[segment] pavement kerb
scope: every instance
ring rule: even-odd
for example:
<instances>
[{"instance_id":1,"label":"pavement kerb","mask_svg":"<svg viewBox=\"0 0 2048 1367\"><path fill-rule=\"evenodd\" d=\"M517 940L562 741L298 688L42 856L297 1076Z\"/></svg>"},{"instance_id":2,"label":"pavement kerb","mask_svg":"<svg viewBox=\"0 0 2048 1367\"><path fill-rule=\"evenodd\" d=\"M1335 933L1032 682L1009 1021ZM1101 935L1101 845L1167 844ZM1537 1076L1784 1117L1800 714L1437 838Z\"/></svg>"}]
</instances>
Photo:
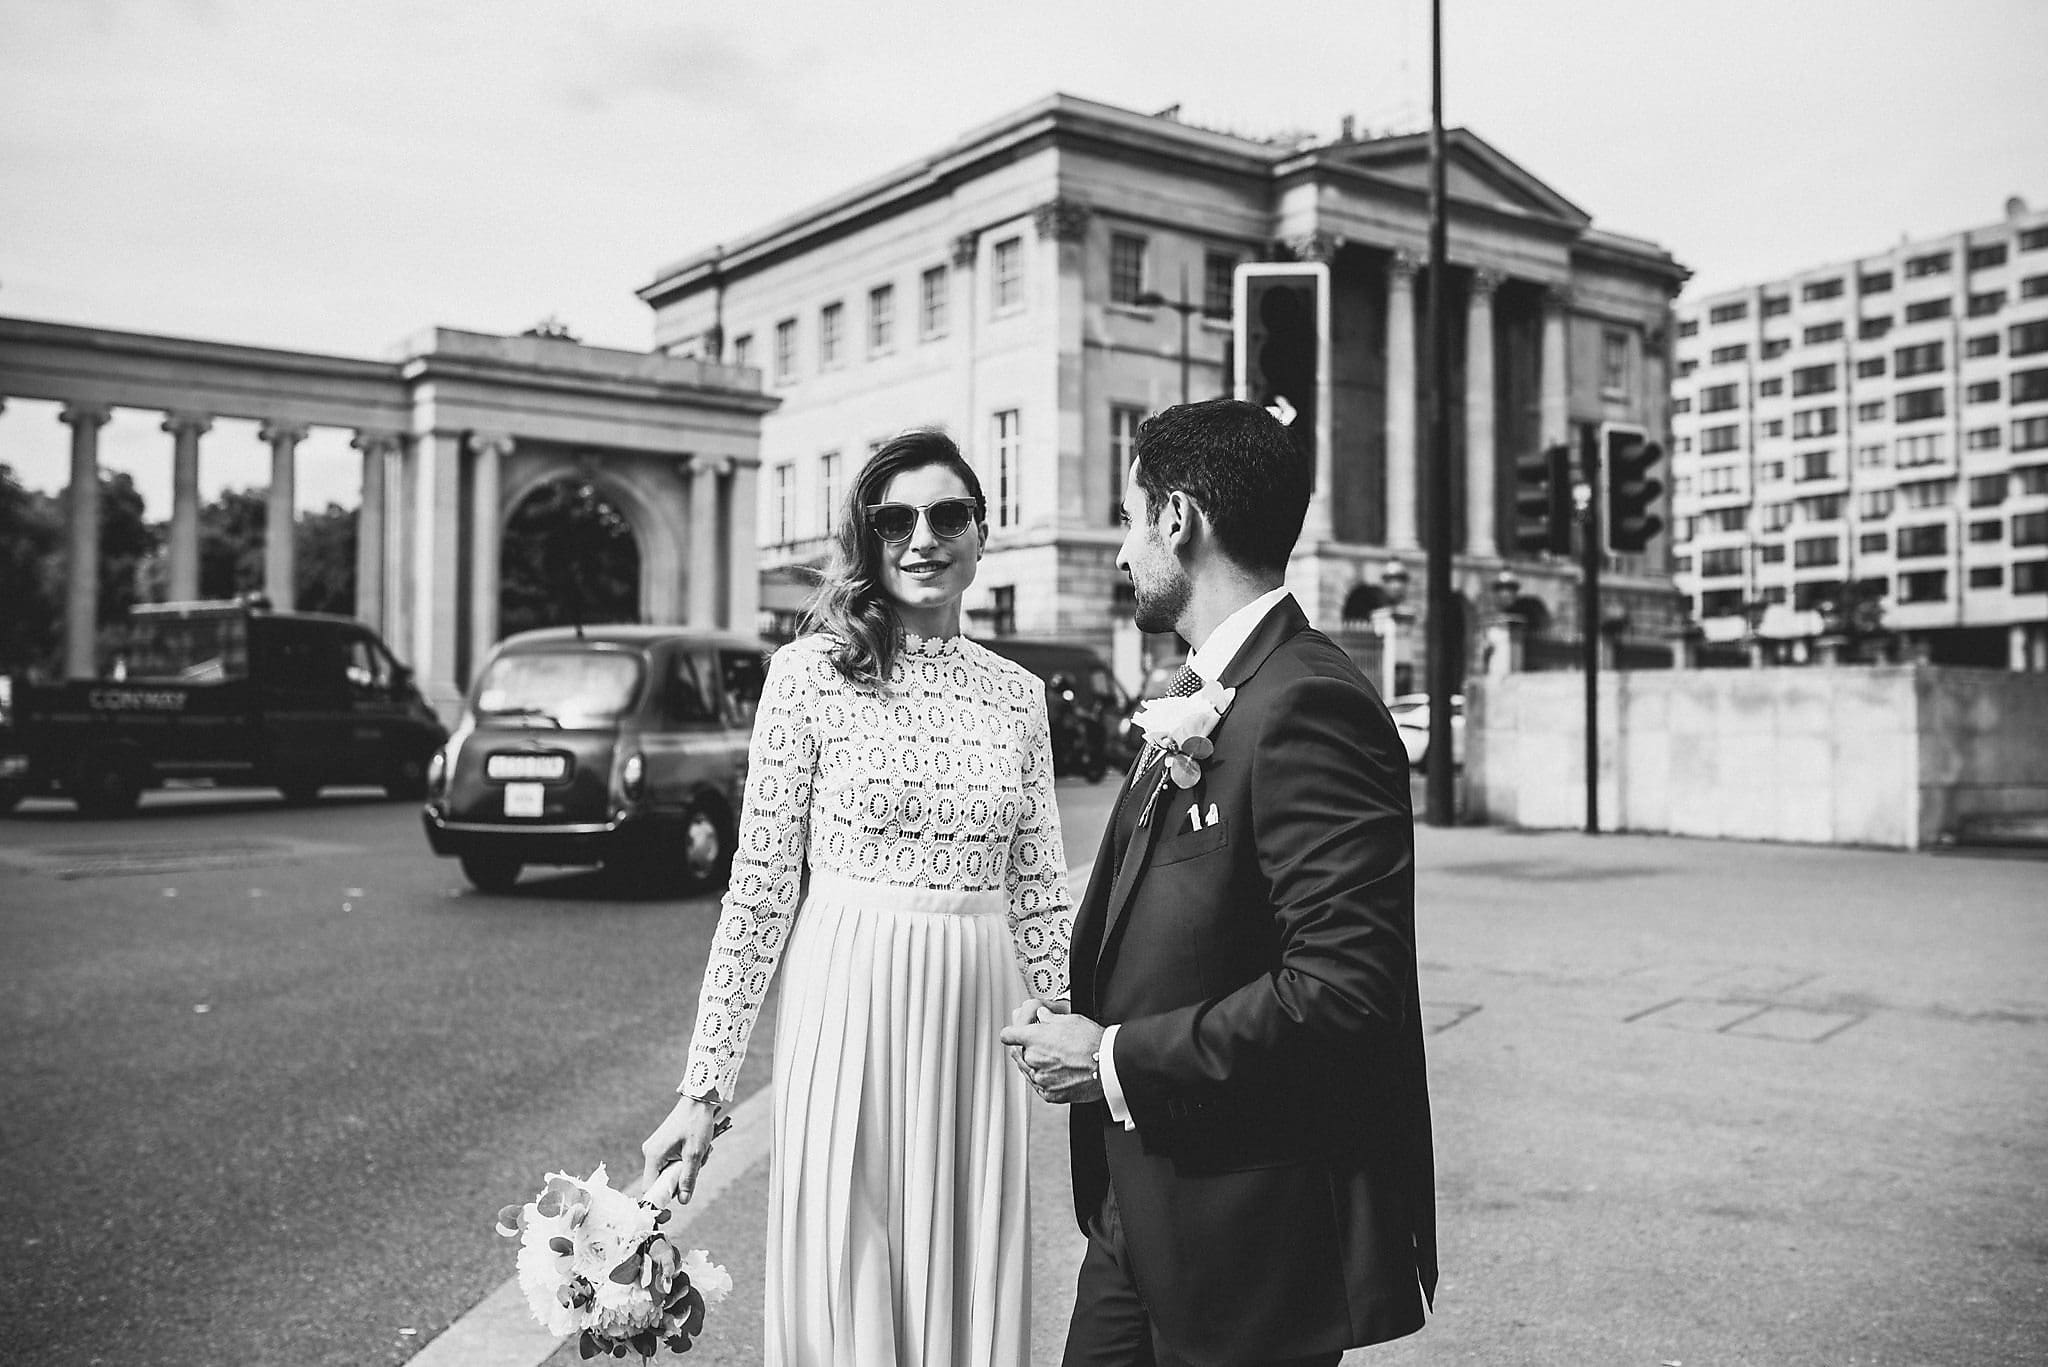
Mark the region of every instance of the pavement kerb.
<instances>
[{"instance_id":1,"label":"pavement kerb","mask_svg":"<svg viewBox=\"0 0 2048 1367\"><path fill-rule=\"evenodd\" d=\"M408 1360L408 1367L541 1367L566 1341L550 1333L533 1317L515 1275L502 1282ZM668 1230L672 1237L681 1238L702 1212L769 1158L772 1125L772 1087L764 1085L731 1111L732 1126L714 1152L719 1161L701 1169L693 1199ZM1093 862L1069 869L1070 894L1084 884L1093 867ZM636 1195L643 1184L637 1179L625 1190Z\"/></svg>"}]
</instances>

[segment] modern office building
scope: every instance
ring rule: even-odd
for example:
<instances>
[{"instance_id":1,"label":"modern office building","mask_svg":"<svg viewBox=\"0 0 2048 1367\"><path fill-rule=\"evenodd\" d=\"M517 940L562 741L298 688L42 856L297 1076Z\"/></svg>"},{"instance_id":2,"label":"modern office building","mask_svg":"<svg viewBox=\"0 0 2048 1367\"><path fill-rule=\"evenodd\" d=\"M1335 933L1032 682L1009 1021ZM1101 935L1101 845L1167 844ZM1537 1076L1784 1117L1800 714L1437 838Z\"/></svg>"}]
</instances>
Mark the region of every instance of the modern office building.
<instances>
[{"instance_id":1,"label":"modern office building","mask_svg":"<svg viewBox=\"0 0 2048 1367\"><path fill-rule=\"evenodd\" d=\"M638 293L655 311L655 345L666 352L761 368L780 407L764 420L760 524L767 573L822 561L831 512L869 450L906 426L941 425L959 440L987 487L994 538L968 609L980 633L1077 639L1108 649L1128 683L1148 653L1130 625L1116 512L1139 421L1164 405L1230 392L1232 277L1240 262L1326 261L1331 281L1330 443L1290 581L1312 617L1366 660L1390 636L1405 666L1380 677L1418 680L1419 621L1388 631L1423 605L1423 325L1427 245L1427 136L1257 139L1056 95L974 130L917 162L664 270ZM1450 262L1445 313L1456 363L1451 430L1461 664L1479 669L1488 618L1511 595L1531 627L1533 656L1564 660L1578 631L1574 570L1555 561L1511 559L1515 469L1583 423L1627 420L1666 434L1672 301L1686 272L1657 245L1595 228L1587 214L1467 130L1449 133ZM1612 567L1603 618L1621 653L1663 659L1682 619L1663 542ZM1405 573L1413 585L1399 614L1389 613Z\"/></svg>"},{"instance_id":2,"label":"modern office building","mask_svg":"<svg viewBox=\"0 0 2048 1367\"><path fill-rule=\"evenodd\" d=\"M1713 649L1762 661L1799 661L1853 655L2048 670L2048 215L2014 199L2003 220L1680 304L1673 405L1677 578Z\"/></svg>"}]
</instances>

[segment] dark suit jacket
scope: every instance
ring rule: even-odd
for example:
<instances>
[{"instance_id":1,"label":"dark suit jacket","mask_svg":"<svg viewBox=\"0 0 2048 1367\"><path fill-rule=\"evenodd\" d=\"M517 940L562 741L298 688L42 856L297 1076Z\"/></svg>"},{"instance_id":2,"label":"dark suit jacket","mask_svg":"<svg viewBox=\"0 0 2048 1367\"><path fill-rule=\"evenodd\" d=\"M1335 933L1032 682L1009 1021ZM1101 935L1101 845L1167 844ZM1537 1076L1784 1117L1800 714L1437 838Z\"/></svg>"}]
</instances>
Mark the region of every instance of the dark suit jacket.
<instances>
[{"instance_id":1,"label":"dark suit jacket","mask_svg":"<svg viewBox=\"0 0 2048 1367\"><path fill-rule=\"evenodd\" d=\"M1076 1210L1085 1227L1113 1182L1134 1274L1162 1340L1195 1364L1292 1357L1397 1338L1423 1325L1421 1285L1433 1296L1436 1279L1432 1150L1418 999L1413 892L1413 826L1405 754L1384 704L1345 654L1308 623L1291 598L1268 614L1219 680L1238 692L1211 737L1216 748L1195 788L1176 788L1154 764L1121 799L1123 825L1157 791L1150 819L1134 829L1119 877L1114 819L1077 915L1070 969L1076 1011L1120 1026L1114 1063L1138 1130L1126 1134L1101 1103L1075 1107L1071 1122ZM1214 804L1221 820L1191 832L1186 813Z\"/></svg>"}]
</instances>

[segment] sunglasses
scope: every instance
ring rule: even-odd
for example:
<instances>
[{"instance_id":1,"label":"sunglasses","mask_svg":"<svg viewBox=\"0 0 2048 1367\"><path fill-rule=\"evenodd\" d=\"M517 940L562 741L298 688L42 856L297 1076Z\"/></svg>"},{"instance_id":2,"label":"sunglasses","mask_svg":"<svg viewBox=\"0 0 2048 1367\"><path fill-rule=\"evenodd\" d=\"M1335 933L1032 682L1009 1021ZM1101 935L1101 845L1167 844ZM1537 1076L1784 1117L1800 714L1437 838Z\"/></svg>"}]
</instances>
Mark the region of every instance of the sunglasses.
<instances>
[{"instance_id":1,"label":"sunglasses","mask_svg":"<svg viewBox=\"0 0 2048 1367\"><path fill-rule=\"evenodd\" d=\"M972 498L949 498L918 506L894 502L867 505L872 528L884 542L893 545L907 542L915 532L920 515L937 537L950 540L963 536L976 521L976 507Z\"/></svg>"}]
</instances>

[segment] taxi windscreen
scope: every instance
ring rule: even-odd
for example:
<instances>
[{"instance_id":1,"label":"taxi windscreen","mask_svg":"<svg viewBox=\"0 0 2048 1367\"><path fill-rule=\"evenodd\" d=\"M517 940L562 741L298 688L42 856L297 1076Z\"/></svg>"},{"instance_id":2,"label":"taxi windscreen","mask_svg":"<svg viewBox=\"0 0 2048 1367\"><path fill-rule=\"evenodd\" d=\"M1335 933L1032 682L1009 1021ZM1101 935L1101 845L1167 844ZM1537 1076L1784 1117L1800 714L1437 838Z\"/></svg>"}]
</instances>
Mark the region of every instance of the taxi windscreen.
<instances>
[{"instance_id":1,"label":"taxi windscreen","mask_svg":"<svg viewBox=\"0 0 2048 1367\"><path fill-rule=\"evenodd\" d=\"M510 653L493 661L477 686L475 709L479 717L526 717L551 720L567 728L614 719L631 705L644 669L638 654L581 650Z\"/></svg>"}]
</instances>

